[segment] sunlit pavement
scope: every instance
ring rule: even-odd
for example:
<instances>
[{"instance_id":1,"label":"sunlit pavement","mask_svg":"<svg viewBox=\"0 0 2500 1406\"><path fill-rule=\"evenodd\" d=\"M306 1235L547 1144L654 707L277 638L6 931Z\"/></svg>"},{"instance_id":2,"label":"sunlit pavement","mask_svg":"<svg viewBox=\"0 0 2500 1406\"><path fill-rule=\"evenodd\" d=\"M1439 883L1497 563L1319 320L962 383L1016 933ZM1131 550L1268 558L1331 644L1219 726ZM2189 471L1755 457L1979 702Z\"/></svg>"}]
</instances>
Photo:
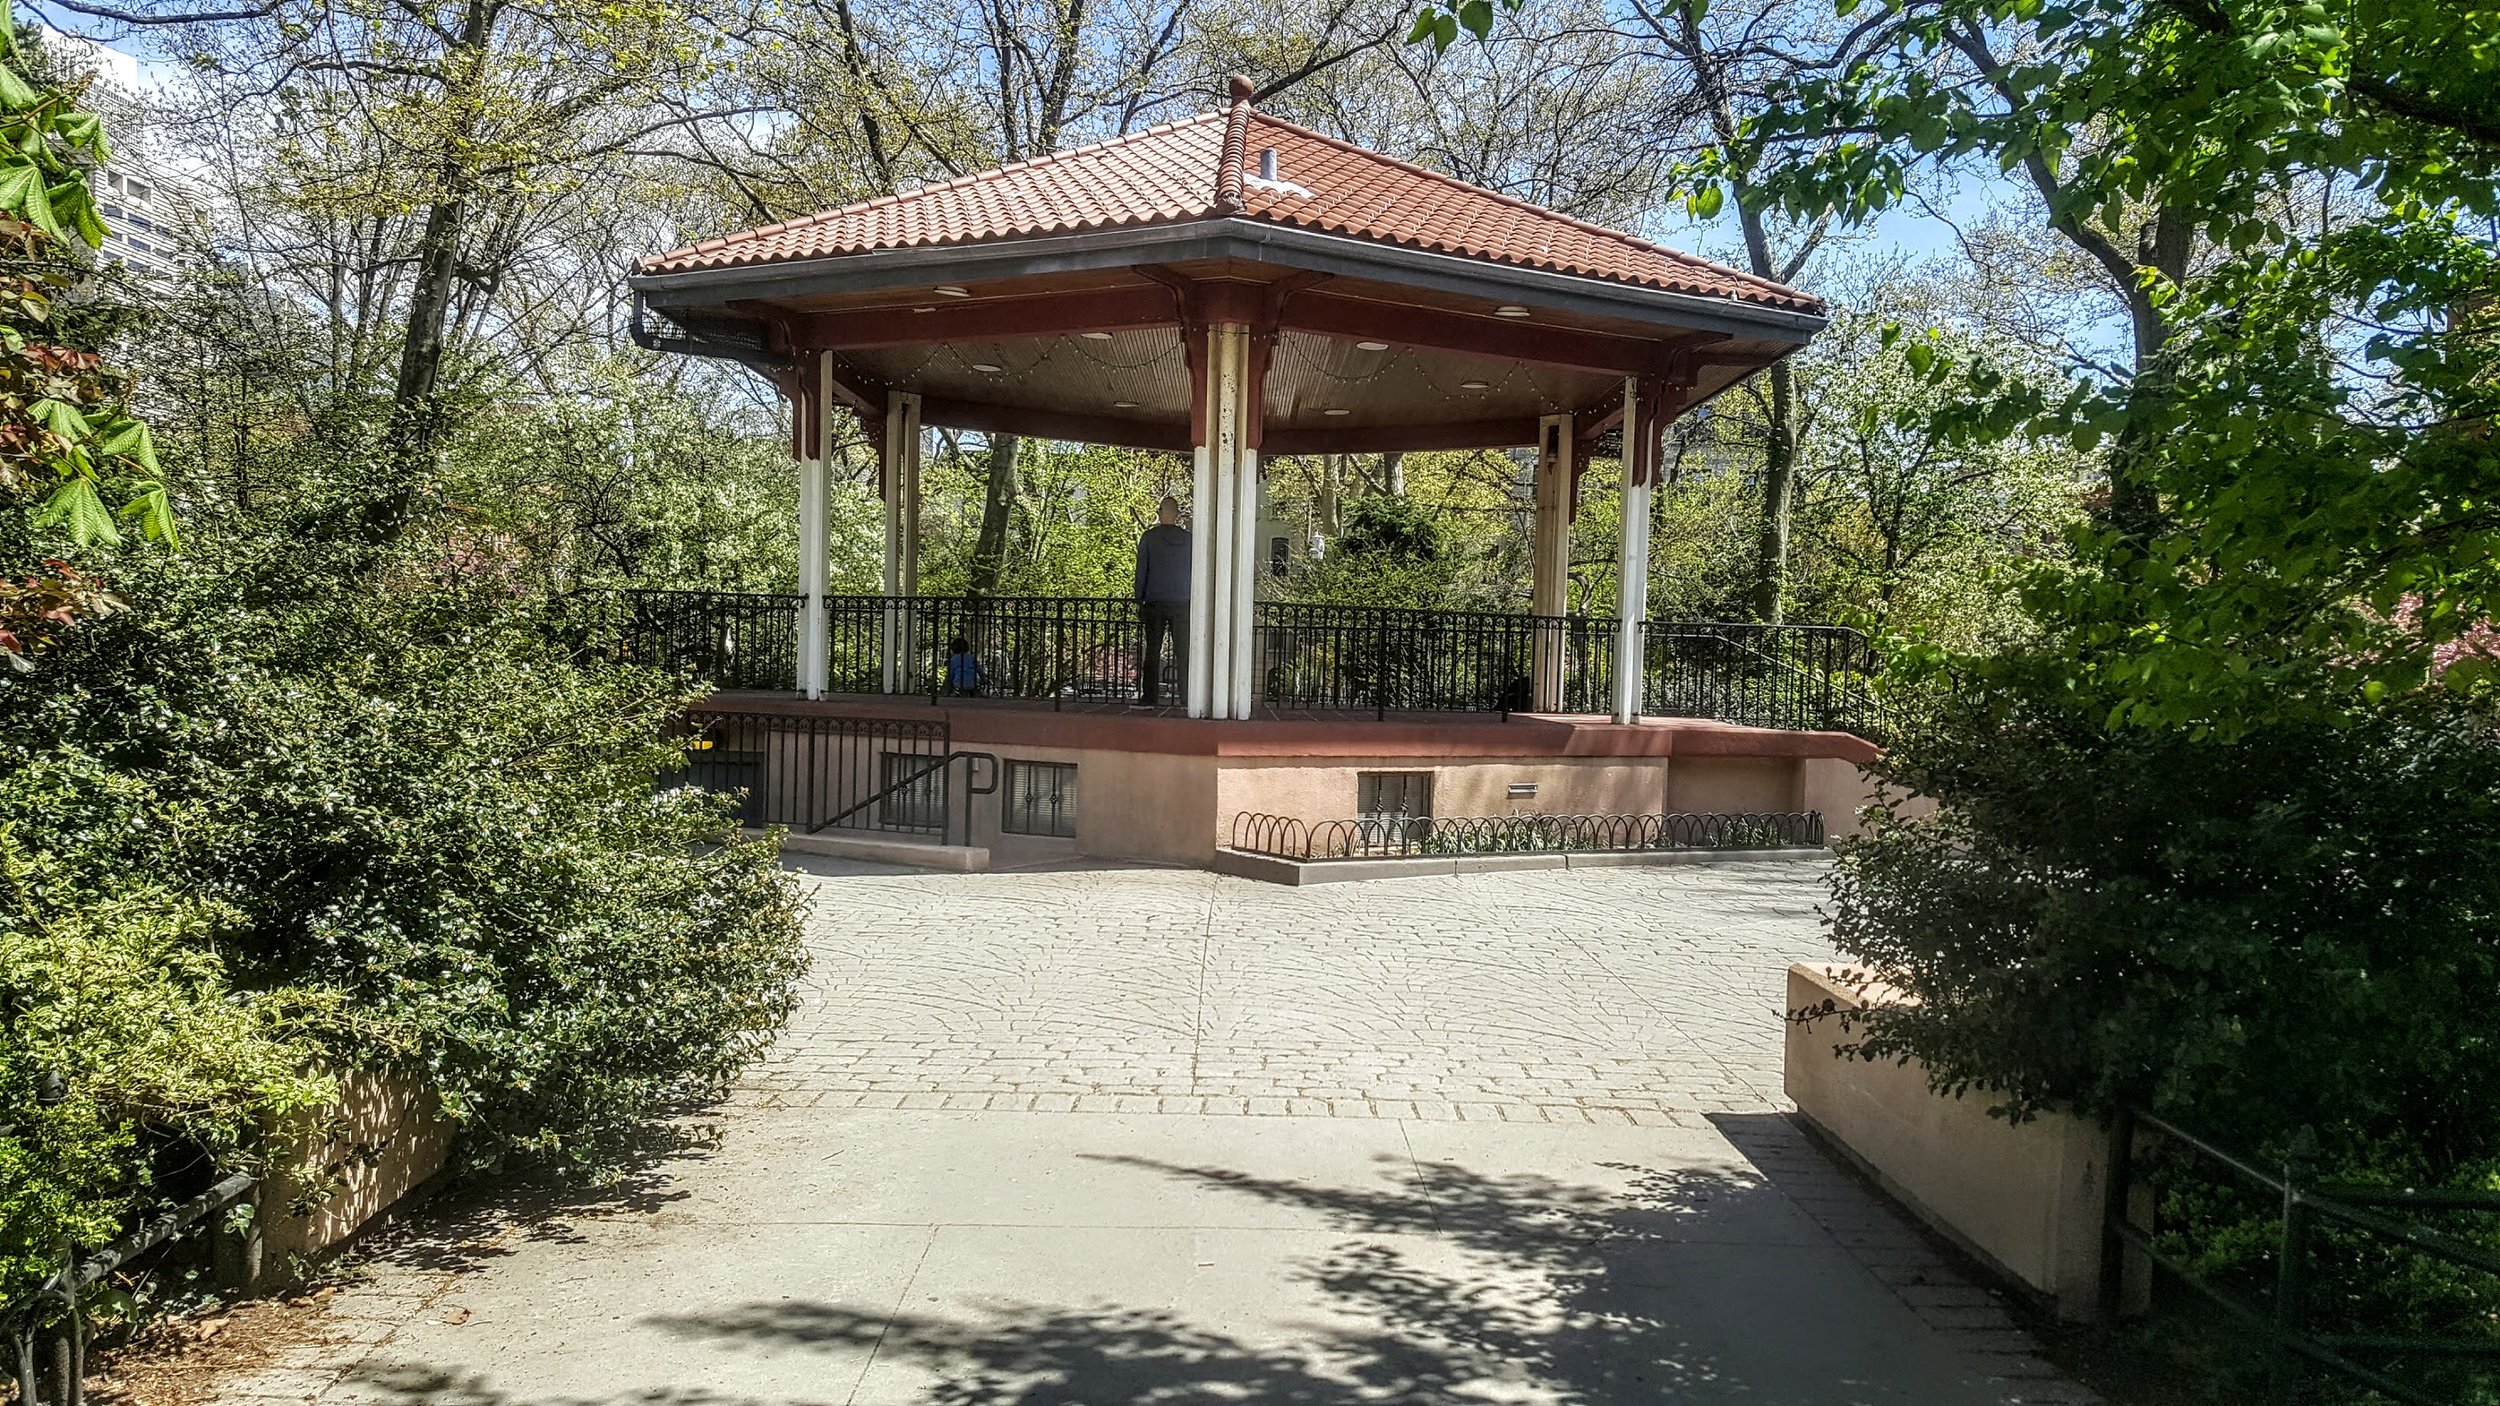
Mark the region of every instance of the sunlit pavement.
<instances>
[{"instance_id":1,"label":"sunlit pavement","mask_svg":"<svg viewBox=\"0 0 2500 1406\"><path fill-rule=\"evenodd\" d=\"M220 1402L545 1403L1734 1402L1776 1404L2079 1402L1997 1304L1805 1140L1780 1112L1781 978L1788 961L1828 956L1813 917L1823 875L1811 865L1729 865L1427 878L1294 890L1165 869L938 876L867 870L809 879L815 959L806 1004L777 1048L705 1122L718 1130L707 1147L662 1159L610 1194L547 1210L444 1209L385 1247L275 1363L226 1383Z\"/></svg>"}]
</instances>

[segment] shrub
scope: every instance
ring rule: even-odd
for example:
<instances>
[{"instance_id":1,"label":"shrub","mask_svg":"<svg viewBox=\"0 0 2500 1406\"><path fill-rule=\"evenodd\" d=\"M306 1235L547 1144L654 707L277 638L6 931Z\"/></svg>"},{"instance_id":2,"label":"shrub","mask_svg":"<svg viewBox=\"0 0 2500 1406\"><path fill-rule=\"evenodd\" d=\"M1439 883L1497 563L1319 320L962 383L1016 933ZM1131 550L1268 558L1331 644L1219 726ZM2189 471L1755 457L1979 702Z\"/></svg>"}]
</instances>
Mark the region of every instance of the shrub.
<instances>
[{"instance_id":1,"label":"shrub","mask_svg":"<svg viewBox=\"0 0 2500 1406\"><path fill-rule=\"evenodd\" d=\"M2178 733L2107 733L2046 709L2002 713L1951 705L1885 761L1889 781L1953 802L1935 815L1886 814L1841 860L1833 922L1839 944L1919 1002L1875 1016L1860 1043L1870 1057L1916 1054L1949 1086L1995 1087L2020 1111L2058 1101L2096 1112L2141 1102L2245 1147L2278 1144L2305 1125L2353 1150L2399 1140L2434 1174L2500 1152L2500 1052L2489 1016L2500 989L2500 734L2480 709L2437 695L2342 723L2282 721L2230 742Z\"/></svg>"},{"instance_id":2,"label":"shrub","mask_svg":"<svg viewBox=\"0 0 2500 1406\"><path fill-rule=\"evenodd\" d=\"M719 800L683 790L655 794L655 781L683 759L666 726L686 698L680 683L650 671L575 662L541 627L540 611L492 588L436 575L422 550L333 552L259 522L205 532L188 558L126 562L125 589L138 608L83 630L79 648L56 655L41 686L0 684L0 813L94 874L146 866L171 888L221 905L234 916L219 940L238 981L335 992L343 1006L333 1048L346 1060L421 1070L466 1127L469 1160L597 1163L658 1106L720 1084L781 1022L800 966L796 901L769 841L738 842Z\"/></svg>"},{"instance_id":3,"label":"shrub","mask_svg":"<svg viewBox=\"0 0 2500 1406\"><path fill-rule=\"evenodd\" d=\"M332 1097L330 1081L309 1072L318 1052L313 1033L335 1004L298 990L237 991L210 945L209 932L233 914L144 885L91 894L64 883L53 859L29 852L7 827L0 831L0 1130L0 1305L18 1302L57 1267L63 1238L91 1248L112 1238L127 1218L169 1188L197 1189L209 1170L243 1165L267 1122Z\"/></svg>"}]
</instances>

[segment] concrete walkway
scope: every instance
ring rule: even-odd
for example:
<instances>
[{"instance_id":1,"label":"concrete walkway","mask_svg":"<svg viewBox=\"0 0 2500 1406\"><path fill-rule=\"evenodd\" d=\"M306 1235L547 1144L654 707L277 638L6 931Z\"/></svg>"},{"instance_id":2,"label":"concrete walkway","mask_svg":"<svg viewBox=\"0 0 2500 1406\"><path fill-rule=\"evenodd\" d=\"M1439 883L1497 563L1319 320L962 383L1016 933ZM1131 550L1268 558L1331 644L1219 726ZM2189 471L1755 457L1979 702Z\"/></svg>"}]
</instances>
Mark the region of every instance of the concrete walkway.
<instances>
[{"instance_id":1,"label":"concrete walkway","mask_svg":"<svg viewBox=\"0 0 2500 1406\"><path fill-rule=\"evenodd\" d=\"M218 1400L514 1406L734 1403L1695 1402L1812 1406L2090 1401L2053 1375L1997 1306L1805 1142L1778 1112L1779 989L1786 961L1823 956L1811 914L1821 875L1809 866L1746 866L1414 879L1297 891L1168 870L947 876L861 872L812 880L816 961L806 1010L723 1111L707 1148L670 1157L606 1199L529 1211L442 1213L381 1253L266 1369L227 1381Z\"/></svg>"}]
</instances>

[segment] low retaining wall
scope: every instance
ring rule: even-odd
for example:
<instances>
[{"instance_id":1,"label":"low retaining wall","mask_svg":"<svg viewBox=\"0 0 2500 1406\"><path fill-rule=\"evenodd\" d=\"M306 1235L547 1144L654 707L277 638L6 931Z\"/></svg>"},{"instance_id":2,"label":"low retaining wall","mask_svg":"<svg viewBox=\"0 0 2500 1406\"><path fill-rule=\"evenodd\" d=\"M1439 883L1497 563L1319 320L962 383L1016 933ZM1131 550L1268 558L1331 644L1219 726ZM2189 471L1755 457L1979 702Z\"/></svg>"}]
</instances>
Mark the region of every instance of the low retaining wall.
<instances>
[{"instance_id":1,"label":"low retaining wall","mask_svg":"<svg viewBox=\"0 0 2500 1406\"><path fill-rule=\"evenodd\" d=\"M2066 1320L2079 1321L2097 1317L2111 1133L2098 1122L2051 1111L2019 1125L1989 1115L1985 1093L1949 1099L1930 1090L1924 1065L1838 1058L1837 1019L1788 1023L1784 1067L1784 1088L1803 1119L1915 1215ZM1787 1007L1792 1013L1835 1000L1841 1009L1864 1008L1862 994L1816 966L1796 965L1788 972Z\"/></svg>"},{"instance_id":2,"label":"low retaining wall","mask_svg":"<svg viewBox=\"0 0 2500 1406\"><path fill-rule=\"evenodd\" d=\"M351 1070L342 1075L339 1103L307 1115L292 1131L305 1140L299 1155L264 1181L259 1198L260 1278L291 1279L300 1263L340 1247L444 1170L453 1140L454 1125L440 1115L435 1097L418 1078L389 1072Z\"/></svg>"}]
</instances>

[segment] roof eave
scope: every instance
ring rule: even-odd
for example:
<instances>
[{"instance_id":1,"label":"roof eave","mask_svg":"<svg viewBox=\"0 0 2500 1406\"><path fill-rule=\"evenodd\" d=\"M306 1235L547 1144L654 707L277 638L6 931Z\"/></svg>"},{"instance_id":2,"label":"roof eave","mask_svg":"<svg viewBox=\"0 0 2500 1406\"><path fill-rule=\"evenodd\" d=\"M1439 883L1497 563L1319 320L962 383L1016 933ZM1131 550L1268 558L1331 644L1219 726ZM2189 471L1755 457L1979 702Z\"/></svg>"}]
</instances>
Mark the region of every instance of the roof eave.
<instances>
[{"instance_id":1,"label":"roof eave","mask_svg":"<svg viewBox=\"0 0 2500 1406\"><path fill-rule=\"evenodd\" d=\"M658 307L722 302L726 293L747 301L914 286L941 270L949 280L1011 277L1201 259L1243 258L1318 272L1379 279L1497 301L1524 301L1552 309L1803 345L1827 324L1825 314L1607 280L1345 236L1249 217L1220 217L976 243L913 247L727 268L630 275L629 286Z\"/></svg>"}]
</instances>

